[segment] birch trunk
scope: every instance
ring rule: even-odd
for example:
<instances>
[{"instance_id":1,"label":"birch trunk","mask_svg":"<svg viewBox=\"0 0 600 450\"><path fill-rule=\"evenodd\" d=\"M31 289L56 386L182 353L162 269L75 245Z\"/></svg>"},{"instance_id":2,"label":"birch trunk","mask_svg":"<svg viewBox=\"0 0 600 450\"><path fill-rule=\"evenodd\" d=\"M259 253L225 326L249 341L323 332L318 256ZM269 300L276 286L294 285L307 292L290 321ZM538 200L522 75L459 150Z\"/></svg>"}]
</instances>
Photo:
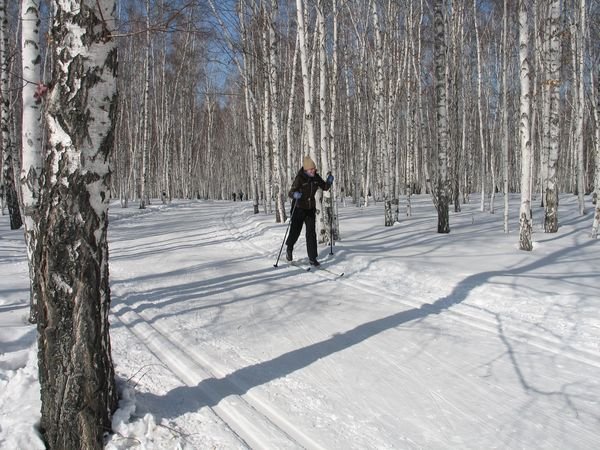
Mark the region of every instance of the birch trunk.
<instances>
[{"instance_id":1,"label":"birch trunk","mask_svg":"<svg viewBox=\"0 0 600 450\"><path fill-rule=\"evenodd\" d=\"M597 85L594 85L594 75L592 70L590 74L590 83L592 88L593 98L595 105L592 107L594 115L595 129L594 139L595 159L595 178L594 185L595 189L594 193L595 207L595 211L593 220L591 238L597 239L600 226L600 63L596 62Z\"/></svg>"},{"instance_id":2,"label":"birch trunk","mask_svg":"<svg viewBox=\"0 0 600 450\"><path fill-rule=\"evenodd\" d=\"M502 120L502 165L503 179L504 201L504 215L503 219L504 227L504 233L509 233L509 141L508 118L508 89L507 85L508 65L508 58L509 52L507 46L508 36L508 17L509 13L508 6L508 0L503 0L503 18L502 41L502 104L501 108Z\"/></svg>"},{"instance_id":3,"label":"birch trunk","mask_svg":"<svg viewBox=\"0 0 600 450\"><path fill-rule=\"evenodd\" d=\"M17 161L16 147L11 139L10 124L11 116L9 82L8 28L7 5L6 0L0 0L0 56L1 60L0 77L0 91L2 104L0 110L0 125L2 136L2 154L3 188L9 213L10 226L11 230L19 229L22 225L22 219L19 205L16 182L15 181L15 167L18 166Z\"/></svg>"},{"instance_id":4,"label":"birch trunk","mask_svg":"<svg viewBox=\"0 0 600 450\"><path fill-rule=\"evenodd\" d=\"M331 172L339 177L339 169L335 134L337 113L338 72L339 68L338 63L338 17L337 0L332 0L333 31L332 48L332 65L330 73L330 103L331 107L329 127L329 135ZM331 228L332 234L331 238L334 242L340 240L338 213L338 202L340 181L342 181L341 176L330 190L332 209L332 226Z\"/></svg>"},{"instance_id":5,"label":"birch trunk","mask_svg":"<svg viewBox=\"0 0 600 450\"><path fill-rule=\"evenodd\" d=\"M144 72L145 76L144 81L145 85L143 99L142 111L143 116L142 131L142 174L141 179L140 202L139 208L144 209L149 203L149 159L148 122L149 111L148 100L150 84L150 19L149 21L150 7L149 0L146 0L146 37L145 60Z\"/></svg>"},{"instance_id":6,"label":"birch trunk","mask_svg":"<svg viewBox=\"0 0 600 450\"><path fill-rule=\"evenodd\" d=\"M263 97L263 110L261 115L259 116L262 122L262 144L260 148L263 152L263 171L259 167L259 171L263 176L261 176L264 205L264 210L266 214L272 214L272 202L273 178L276 168L272 170L271 159L273 152L272 146L273 146L272 136L271 117L274 112L271 104L269 56L268 37L268 32L264 27L261 34L262 56L261 66L263 73L262 79Z\"/></svg>"},{"instance_id":7,"label":"birch trunk","mask_svg":"<svg viewBox=\"0 0 600 450\"><path fill-rule=\"evenodd\" d=\"M519 50L520 72L520 118L519 131L521 154L521 191L520 220L519 249L527 251L531 251L533 247L532 240L531 192L531 178L532 174L531 157L531 135L529 119L530 115L530 79L529 56L528 23L528 19L527 0L519 0Z\"/></svg>"},{"instance_id":8,"label":"birch trunk","mask_svg":"<svg viewBox=\"0 0 600 450\"><path fill-rule=\"evenodd\" d=\"M579 24L577 32L577 59L578 67L577 71L578 89L577 112L575 137L576 141L577 169L577 187L579 210L580 215L584 215L585 211L585 203L584 196L585 192L584 173L584 136L583 132L585 101L584 92L585 88L584 81L584 72L585 68L584 64L586 25L586 0L580 0L579 8Z\"/></svg>"},{"instance_id":9,"label":"birch trunk","mask_svg":"<svg viewBox=\"0 0 600 450\"><path fill-rule=\"evenodd\" d=\"M436 128L438 159L438 170L437 183L435 196L435 202L438 215L438 233L450 233L449 218L448 177L447 169L448 165L448 128L446 94L447 93L446 72L445 16L444 11L445 4L444 0L435 0L434 7L435 51L435 80L436 102Z\"/></svg>"},{"instance_id":10,"label":"birch trunk","mask_svg":"<svg viewBox=\"0 0 600 450\"><path fill-rule=\"evenodd\" d=\"M319 128L320 134L320 158L321 164L320 171L323 176L330 172L329 161L330 142L327 103L327 94L328 90L327 79L326 50L326 35L324 5L324 0L318 0L317 5L318 45L319 69L319 114L320 124ZM322 244L332 242L331 230L333 223L333 209L331 191L324 192L319 190L315 196L317 208L316 215L316 221L317 241Z\"/></svg>"},{"instance_id":11,"label":"birch trunk","mask_svg":"<svg viewBox=\"0 0 600 450\"><path fill-rule=\"evenodd\" d=\"M39 267L37 290L39 295L38 354L42 407L40 428L48 448L71 448L102 449L105 430L111 429L111 415L117 405L117 400L111 355L108 317L110 302L107 231L109 202L111 197L109 160L113 147L113 124L116 108L116 84L117 52L110 28L114 26L115 0L63 0L54 2L55 18L52 30L52 40L54 47L54 83L48 105L49 148L40 204Z\"/></svg>"},{"instance_id":12,"label":"birch trunk","mask_svg":"<svg viewBox=\"0 0 600 450\"><path fill-rule=\"evenodd\" d=\"M292 138L294 111L294 107L296 96L296 76L299 47L299 34L296 35L295 43L292 66L292 71L290 77L291 83L288 104L288 114L286 127L287 145L286 161L287 177L287 185L291 186L295 175L295 173L292 169L293 163L293 153Z\"/></svg>"},{"instance_id":13,"label":"birch trunk","mask_svg":"<svg viewBox=\"0 0 600 450\"><path fill-rule=\"evenodd\" d=\"M415 171L415 129L414 110L412 94L413 86L413 71L416 79L419 75L415 69L416 65L416 56L413 48L414 44L413 33L413 1L411 0L407 22L407 48L406 57L408 60L407 77L406 84L408 88L406 92L406 177L405 185L406 187L406 215L411 217L412 213L411 197L414 189ZM398 202L399 204L400 196L400 186L398 186ZM400 82L400 76L397 81Z\"/></svg>"},{"instance_id":14,"label":"birch trunk","mask_svg":"<svg viewBox=\"0 0 600 450\"><path fill-rule=\"evenodd\" d=\"M379 22L379 18L376 1L371 1L373 26L375 38L375 62L376 66L375 89L376 153L386 160L383 165L383 178L384 190L383 194L384 202L384 226L393 226L394 222L392 206L391 179L389 160L389 156L385 151L386 144L385 123L385 97L384 86L383 63L383 40Z\"/></svg>"},{"instance_id":15,"label":"birch trunk","mask_svg":"<svg viewBox=\"0 0 600 450\"><path fill-rule=\"evenodd\" d=\"M306 141L309 156L315 161L317 161L315 150L315 135L313 117L311 93L312 93L308 63L308 50L306 42L307 33L304 18L304 7L303 0L296 0L297 14L298 32L300 47L300 56L304 96L304 122L306 129L307 137Z\"/></svg>"},{"instance_id":16,"label":"birch trunk","mask_svg":"<svg viewBox=\"0 0 600 450\"><path fill-rule=\"evenodd\" d=\"M473 13L476 43L477 65L477 103L478 107L479 135L480 154L481 156L480 167L481 189L481 196L480 209L483 213L485 209L485 198L486 168L486 153L484 133L483 108L482 91L482 74L481 47L479 33L479 28L477 18L477 0L473 0Z\"/></svg>"},{"instance_id":17,"label":"birch trunk","mask_svg":"<svg viewBox=\"0 0 600 450\"><path fill-rule=\"evenodd\" d=\"M544 230L548 233L558 232L558 208L559 204L558 189L558 160L559 156L560 122L560 60L561 56L559 28L560 8L560 0L551 0L549 7L549 31L548 74L546 85L548 90L549 114L549 142L548 165L548 177L545 195L545 211Z\"/></svg>"},{"instance_id":18,"label":"birch trunk","mask_svg":"<svg viewBox=\"0 0 600 450\"><path fill-rule=\"evenodd\" d=\"M273 156L274 184L276 209L279 222L286 222L286 217L285 206L286 190L283 186L283 181L281 161L280 114L280 103L278 86L279 82L278 70L279 68L278 45L275 28L278 16L278 0L271 0L271 15L269 23L269 54L270 58L269 65L269 80L272 109L271 114L271 125Z\"/></svg>"},{"instance_id":19,"label":"birch trunk","mask_svg":"<svg viewBox=\"0 0 600 450\"><path fill-rule=\"evenodd\" d=\"M24 0L22 4L21 17L23 26L21 39L22 53L22 70L24 82L22 93L23 110L22 115L22 159L20 181L22 196L22 203L30 282L30 313L29 320L32 324L37 322L37 293L34 288L35 283L37 260L35 250L37 244L39 213L38 215L39 187L42 164L41 102L47 88L41 84L40 50L39 46L40 4L39 0Z\"/></svg>"}]
</instances>

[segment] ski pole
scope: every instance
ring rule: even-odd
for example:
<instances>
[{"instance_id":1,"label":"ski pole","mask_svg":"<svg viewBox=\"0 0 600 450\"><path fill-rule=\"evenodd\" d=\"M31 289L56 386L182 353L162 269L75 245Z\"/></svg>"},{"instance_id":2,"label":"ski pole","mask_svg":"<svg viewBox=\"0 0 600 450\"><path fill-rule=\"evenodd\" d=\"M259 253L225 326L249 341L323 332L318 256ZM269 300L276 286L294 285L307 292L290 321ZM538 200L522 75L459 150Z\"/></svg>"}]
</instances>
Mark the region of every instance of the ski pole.
<instances>
[{"instance_id":1,"label":"ski pole","mask_svg":"<svg viewBox=\"0 0 600 450\"><path fill-rule=\"evenodd\" d=\"M330 214L330 255L333 255L333 242L334 238L333 231L333 195L332 198L332 204Z\"/></svg>"},{"instance_id":2,"label":"ski pole","mask_svg":"<svg viewBox=\"0 0 600 450\"><path fill-rule=\"evenodd\" d=\"M331 193L330 220L330 255L333 255L333 241L334 237L333 232L333 224L334 204L334 192L333 189ZM327 176L331 175L331 171L329 171Z\"/></svg>"},{"instance_id":3,"label":"ski pole","mask_svg":"<svg viewBox=\"0 0 600 450\"><path fill-rule=\"evenodd\" d=\"M297 204L297 200L294 200L294 204L291 211L290 218L280 249L276 262L273 267L278 267L278 264L283 247L290 227L295 208Z\"/></svg>"}]
</instances>

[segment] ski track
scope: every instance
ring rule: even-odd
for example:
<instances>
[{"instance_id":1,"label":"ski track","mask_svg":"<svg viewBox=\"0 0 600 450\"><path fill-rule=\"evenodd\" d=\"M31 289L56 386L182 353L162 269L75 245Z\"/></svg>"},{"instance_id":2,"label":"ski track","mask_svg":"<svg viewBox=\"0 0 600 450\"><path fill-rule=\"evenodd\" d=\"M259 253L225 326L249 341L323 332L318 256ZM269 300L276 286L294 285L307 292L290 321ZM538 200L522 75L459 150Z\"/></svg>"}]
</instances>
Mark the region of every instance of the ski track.
<instances>
[{"instance_id":1,"label":"ski track","mask_svg":"<svg viewBox=\"0 0 600 450\"><path fill-rule=\"evenodd\" d=\"M225 379L226 375L224 369L217 369L215 362L209 362L196 351L191 343L176 343L166 335L170 332L157 325L151 325L144 315L133 311L128 305L115 308L113 314L122 323L186 386L198 388L207 402L214 405L210 407L214 414L222 420L242 442L250 448L269 448L288 449L307 448L324 450L322 446L296 427L259 395L248 391L251 387L241 385ZM222 384L218 391L202 388L201 381L218 379ZM240 390L247 393L242 396L229 393Z\"/></svg>"},{"instance_id":2,"label":"ski track","mask_svg":"<svg viewBox=\"0 0 600 450\"><path fill-rule=\"evenodd\" d=\"M595 367L600 369L600 355L588 350L566 345L563 341L536 333L514 324L501 324L495 319L487 317L492 313L487 313L479 308L468 305L467 306L483 314L452 309L445 309L443 312L451 317L458 323L496 335L502 333L502 337L518 343L523 343L566 358ZM311 270L309 276L317 276L343 284L352 289L359 289L371 295L375 294L380 298L386 299L391 304L400 304L417 309L424 309L431 306L433 312L434 305L404 298L386 288L385 290L375 284L353 278L349 275L344 278L325 271ZM246 233L241 230L239 225L234 222L234 212L238 212L237 217L243 217L244 209L236 208L235 210L231 209L223 216L223 225L237 241L251 250L267 257L274 254L266 251L251 241L258 233ZM295 269L304 271L304 269L293 266L289 267ZM498 331L501 326L502 331Z\"/></svg>"},{"instance_id":3,"label":"ski track","mask_svg":"<svg viewBox=\"0 0 600 450\"><path fill-rule=\"evenodd\" d=\"M164 329L158 324L151 324L144 314L135 312L131 307L122 305L113 309L113 315L122 323L186 386L197 388L213 412L232 432L242 443L250 448L276 448L280 449L297 448L322 449L321 445L293 424L265 398L238 379L234 380L227 379L228 369L200 354L192 343L185 340L176 342L169 338L169 330ZM432 312L442 312L461 324L497 336L501 333L501 338L526 344L583 363L600 368L600 355L587 351L565 346L563 342L530 331L516 325L503 324L500 332L500 325L484 311L467 312L454 309L436 310L434 305L421 303L416 299L402 298L399 294L371 283L353 278L351 274L341 277L325 271L313 270L309 272L280 260L285 267L276 270L297 270L299 276L304 272L304 277L317 277L339 283L350 289L357 289L383 300L389 305L401 305L417 309L432 308ZM275 260L281 244L279 243L275 251L266 251L252 240L266 233L262 224L250 223L251 228L241 222L247 221L244 207L229 208L221 218L223 229L216 230L218 235L230 237L253 253ZM455 413L469 418L471 413L438 392L427 387L413 374L399 367L413 382L418 383L444 414L445 425L451 432L452 424L451 418ZM485 388L427 351L427 356L477 391L481 391ZM221 388L217 391L202 386L203 380L219 380ZM484 417L476 421L479 427L493 432L493 425ZM370 352L377 354L384 353L376 344L367 343ZM337 373L333 363L328 368ZM244 392L239 396L230 392ZM508 404L504 409L509 410Z\"/></svg>"},{"instance_id":4,"label":"ski track","mask_svg":"<svg viewBox=\"0 0 600 450\"><path fill-rule=\"evenodd\" d=\"M441 393L433 389L416 374L412 371L397 363L373 341L368 340L361 345L366 346L368 355L378 355L381 360L386 360L402 373L405 379L419 386L419 390L424 393L437 404L442 414L444 425L449 432L453 431L453 417L457 414L468 419L473 417L469 406L448 398ZM440 358L429 352L425 351L409 340L403 340L404 345L410 345L416 351L426 354L428 358L456 379L460 379L464 385L470 386L473 392L478 392L480 398L486 398L489 394L487 387L476 382L459 371ZM226 229L234 236L236 240L250 250L266 256L271 256L271 254L252 242L250 238L246 239L243 232L233 221L234 211L228 211L223 218L223 223ZM373 284L359 282L358 288L370 295L374 294L394 305L403 304L410 307L419 308L421 304L399 301L398 296L394 297L394 293L385 292ZM327 272L314 271L313 275L309 274L307 276L316 276L329 279L342 284L350 289L355 289L357 285L357 279L342 279L342 277L330 277ZM487 417L476 418L476 427L481 431L485 430L488 435L494 435L496 424ZM507 417L512 409L509 402L495 407L499 411L504 411ZM328 373L338 372L335 363L325 361ZM475 327L495 334L491 327ZM291 268L298 270L300 275L304 271L301 267L291 266ZM473 321L458 320L471 326ZM436 443L443 447L445 443L440 441ZM343 380L343 375L337 377Z\"/></svg>"}]
</instances>

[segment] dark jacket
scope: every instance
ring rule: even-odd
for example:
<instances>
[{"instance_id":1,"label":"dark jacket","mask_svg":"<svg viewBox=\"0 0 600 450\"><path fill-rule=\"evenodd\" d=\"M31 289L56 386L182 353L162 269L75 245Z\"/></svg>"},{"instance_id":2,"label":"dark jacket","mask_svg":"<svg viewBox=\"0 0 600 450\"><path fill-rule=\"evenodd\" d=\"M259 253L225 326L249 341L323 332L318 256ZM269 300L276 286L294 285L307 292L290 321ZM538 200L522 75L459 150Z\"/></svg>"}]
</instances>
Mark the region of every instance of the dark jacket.
<instances>
[{"instance_id":1,"label":"dark jacket","mask_svg":"<svg viewBox=\"0 0 600 450\"><path fill-rule=\"evenodd\" d=\"M290 190L288 194L289 198L293 198L293 193L298 191L302 193L302 197L297 202L296 207L303 209L316 209L315 195L319 187L327 192L331 185L324 181L316 171L314 177L309 177L302 167L298 172L293 182Z\"/></svg>"}]
</instances>

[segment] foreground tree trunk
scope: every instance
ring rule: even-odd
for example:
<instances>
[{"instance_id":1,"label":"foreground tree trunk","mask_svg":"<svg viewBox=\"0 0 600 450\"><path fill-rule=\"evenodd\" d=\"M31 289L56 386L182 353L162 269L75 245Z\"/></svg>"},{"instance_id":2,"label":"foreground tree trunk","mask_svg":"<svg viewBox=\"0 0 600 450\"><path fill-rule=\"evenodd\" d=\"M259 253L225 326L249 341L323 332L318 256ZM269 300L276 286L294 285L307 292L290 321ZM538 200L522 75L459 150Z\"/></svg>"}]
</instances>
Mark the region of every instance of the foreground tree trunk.
<instances>
[{"instance_id":1,"label":"foreground tree trunk","mask_svg":"<svg viewBox=\"0 0 600 450\"><path fill-rule=\"evenodd\" d=\"M117 404L110 344L108 315L110 302L108 268L107 219L109 199L109 157L113 143L113 119L115 114L117 53L109 28L115 24L115 0L61 0L54 2L55 17L52 32L54 58L53 85L48 104L49 152L45 162L45 172L40 205L40 234L37 250L39 254L38 292L39 296L38 341L38 358L42 405L41 432L49 449L103 449L103 433L110 429L111 414Z\"/></svg>"}]
</instances>

